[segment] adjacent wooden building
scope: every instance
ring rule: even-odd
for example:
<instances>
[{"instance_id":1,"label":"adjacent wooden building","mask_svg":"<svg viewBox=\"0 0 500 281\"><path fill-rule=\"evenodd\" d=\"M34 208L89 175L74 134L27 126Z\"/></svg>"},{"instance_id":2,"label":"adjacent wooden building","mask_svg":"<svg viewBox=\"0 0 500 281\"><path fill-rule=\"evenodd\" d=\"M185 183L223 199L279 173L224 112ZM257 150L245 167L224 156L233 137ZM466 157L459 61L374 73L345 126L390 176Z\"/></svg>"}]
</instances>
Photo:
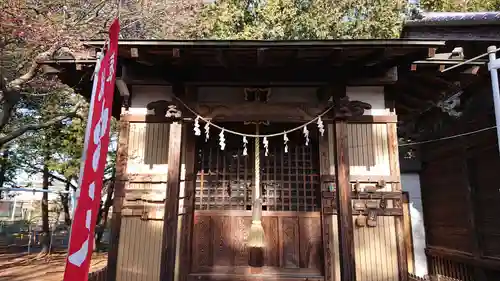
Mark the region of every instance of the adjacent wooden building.
<instances>
[{"instance_id":1,"label":"adjacent wooden building","mask_svg":"<svg viewBox=\"0 0 500 281\"><path fill-rule=\"evenodd\" d=\"M403 90L413 87L408 81L400 82L400 75L407 79L413 62L427 59L436 49L445 47L445 42L433 40L266 41L124 41L119 44L118 78L114 114L120 121L120 135L117 166L117 182L113 208L112 243L109 255L107 280L125 281L192 280L247 280L404 281L412 264L411 243L400 178L396 107L405 107L401 100L412 100L413 93ZM251 187L255 180L253 139L249 139L248 155L243 155L243 137L226 133L226 148L222 151L219 146L218 130L211 126L207 142L201 122L202 136L194 136L194 121L197 114L226 129L253 134L259 125L260 134L279 133L312 120L330 106L334 108L322 117L326 132L321 137L315 123L308 125L310 142L306 144L301 130L290 134L286 153L282 137L269 138L268 153L259 152L265 238L264 256L258 267L250 266L247 242L251 219ZM90 93L94 53L104 42L85 42L91 52L80 57L46 62L45 71L56 73L69 85L88 97Z\"/></svg>"},{"instance_id":2,"label":"adjacent wooden building","mask_svg":"<svg viewBox=\"0 0 500 281\"><path fill-rule=\"evenodd\" d=\"M413 119L412 132L420 132L416 141L422 141L420 145L408 146L416 151L422 164L420 174L426 236L426 250L430 275L459 280L500 280L500 221L497 216L500 212L500 191L496 179L500 166L500 156L496 134L490 75L487 68L487 56L444 73L440 71L457 63L484 53L490 45L500 46L500 12L490 13L429 13L423 15L423 19L408 22L403 30L402 36L419 40L441 38L446 40L446 46L440 50L448 50L447 54L442 54L437 58L415 68L410 75L419 76L427 72L426 78L433 75L434 85L444 85L437 98L423 93L414 95L415 102L428 102L430 105L427 111L410 114L408 120ZM406 106L411 107L412 103L407 102Z\"/></svg>"}]
</instances>

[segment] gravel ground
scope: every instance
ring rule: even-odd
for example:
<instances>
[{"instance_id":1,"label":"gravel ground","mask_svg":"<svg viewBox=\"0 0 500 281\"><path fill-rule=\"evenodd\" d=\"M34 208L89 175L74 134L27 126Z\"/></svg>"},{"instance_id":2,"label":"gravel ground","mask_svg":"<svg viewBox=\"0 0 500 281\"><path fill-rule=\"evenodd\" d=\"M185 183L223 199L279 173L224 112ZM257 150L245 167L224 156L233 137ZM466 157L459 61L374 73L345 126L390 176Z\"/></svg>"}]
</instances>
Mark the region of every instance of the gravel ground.
<instances>
[{"instance_id":1,"label":"gravel ground","mask_svg":"<svg viewBox=\"0 0 500 281\"><path fill-rule=\"evenodd\" d=\"M66 253L55 253L42 258L37 258L36 254L0 254L0 281L62 281L65 263ZM101 269L107 264L107 253L94 253L92 257L91 266L91 272Z\"/></svg>"}]
</instances>

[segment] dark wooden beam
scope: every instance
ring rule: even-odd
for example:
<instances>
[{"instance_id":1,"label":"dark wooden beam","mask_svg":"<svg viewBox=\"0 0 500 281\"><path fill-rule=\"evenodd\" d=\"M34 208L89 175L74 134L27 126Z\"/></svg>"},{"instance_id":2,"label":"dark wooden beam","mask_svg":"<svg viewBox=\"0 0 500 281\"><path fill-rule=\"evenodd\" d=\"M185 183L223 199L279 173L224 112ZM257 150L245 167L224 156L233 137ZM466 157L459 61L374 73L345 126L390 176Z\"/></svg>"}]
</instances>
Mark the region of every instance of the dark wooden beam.
<instances>
[{"instance_id":1,"label":"dark wooden beam","mask_svg":"<svg viewBox=\"0 0 500 281\"><path fill-rule=\"evenodd\" d=\"M270 82L284 82L282 81L308 82L312 81L319 82L325 82L337 80L335 78L342 74L341 69L337 68L314 69L310 67L306 68L300 67L301 68L291 67L286 69L279 67L274 67L272 68L265 68L261 69L251 68L217 69L219 68L191 69L181 74L184 81L189 82L203 83L206 82L227 82L227 81L243 83L250 82L264 84Z\"/></svg>"},{"instance_id":2,"label":"dark wooden beam","mask_svg":"<svg viewBox=\"0 0 500 281\"><path fill-rule=\"evenodd\" d=\"M434 87L442 88L443 89L447 89L460 90L460 79L458 80L453 81L449 81L444 78L434 75L425 74L421 73L416 73L412 75L412 76L421 80L424 81L424 84L431 85Z\"/></svg>"},{"instance_id":3,"label":"dark wooden beam","mask_svg":"<svg viewBox=\"0 0 500 281\"><path fill-rule=\"evenodd\" d=\"M265 84L271 82L309 82L330 83L342 81L349 78L359 80L359 79L370 78L374 79L378 78L386 80L386 73L391 67L383 68L379 66L354 66L350 65L336 66L328 66L319 67L313 63L305 63L284 67L267 67L263 68L251 67L192 67L178 66L166 64L161 66L148 66L129 60L123 61L123 63L128 65L130 70L128 73L136 79L151 79L155 78L167 81L182 81L186 83L261 83Z\"/></svg>"},{"instance_id":4,"label":"dark wooden beam","mask_svg":"<svg viewBox=\"0 0 500 281\"><path fill-rule=\"evenodd\" d=\"M405 92L401 92L397 98L399 104L403 107L407 107L411 110L420 113L422 110L434 105L432 101L420 98L422 92L426 92L428 95L428 91L421 90L419 87L414 88L408 87ZM435 98L432 100L436 100L439 98L439 94L435 92Z\"/></svg>"},{"instance_id":5,"label":"dark wooden beam","mask_svg":"<svg viewBox=\"0 0 500 281\"><path fill-rule=\"evenodd\" d=\"M336 201L338 212L337 219L338 223L339 243L340 271L341 281L352 281L356 280L355 254L352 212L352 205L351 194L352 190L349 179L348 137L347 122L341 121L334 124L335 138L335 168L337 196Z\"/></svg>"},{"instance_id":6,"label":"dark wooden beam","mask_svg":"<svg viewBox=\"0 0 500 281\"><path fill-rule=\"evenodd\" d=\"M332 95L332 89L330 85L325 85L318 87L316 90L316 96L318 100L318 102L322 103L326 103Z\"/></svg>"},{"instance_id":7,"label":"dark wooden beam","mask_svg":"<svg viewBox=\"0 0 500 281\"><path fill-rule=\"evenodd\" d=\"M296 50L292 50L288 51L289 53L287 60L287 61L284 66L287 67L292 67L299 62L299 57L300 49L294 49Z\"/></svg>"},{"instance_id":8,"label":"dark wooden beam","mask_svg":"<svg viewBox=\"0 0 500 281\"><path fill-rule=\"evenodd\" d=\"M190 272L191 258L191 252L193 225L195 201L196 177L196 137L192 133L192 124L184 123L185 147L185 162L186 172L183 198L183 213L181 227L180 247L179 278L180 281L186 281Z\"/></svg>"},{"instance_id":9,"label":"dark wooden beam","mask_svg":"<svg viewBox=\"0 0 500 281\"><path fill-rule=\"evenodd\" d=\"M166 58L164 57L150 54L146 49L142 48L141 48L137 50L137 57L133 56L131 51L132 59L134 59L138 63L148 66L153 66L160 61L166 61Z\"/></svg>"},{"instance_id":10,"label":"dark wooden beam","mask_svg":"<svg viewBox=\"0 0 500 281\"><path fill-rule=\"evenodd\" d=\"M334 261L335 259L334 236L337 233L333 233L334 216L325 215L325 211L332 206L328 204L333 199L325 199L322 192L321 201L321 215L323 242L324 270L324 281L335 281L335 276L336 266ZM326 175L333 177L330 170L329 141L334 141L330 138L331 134L328 131L327 137L319 138L318 142L320 158L320 171L321 175ZM321 181L321 190L329 189L331 183ZM329 122L324 122L329 131Z\"/></svg>"},{"instance_id":11,"label":"dark wooden beam","mask_svg":"<svg viewBox=\"0 0 500 281\"><path fill-rule=\"evenodd\" d=\"M230 67L230 64L228 60L228 56L226 55L226 51L222 49L218 49L220 50L217 50L216 58L218 62L222 67L226 68Z\"/></svg>"},{"instance_id":12,"label":"dark wooden beam","mask_svg":"<svg viewBox=\"0 0 500 281\"><path fill-rule=\"evenodd\" d=\"M265 53L267 49L265 48L261 48L257 49L257 65L259 66L263 66L265 63L266 53Z\"/></svg>"},{"instance_id":13,"label":"dark wooden beam","mask_svg":"<svg viewBox=\"0 0 500 281\"><path fill-rule=\"evenodd\" d=\"M364 55L359 57L352 61L349 62L356 65L368 66L371 66L380 63L380 61L384 59L385 52L385 48L380 48L368 52L368 53Z\"/></svg>"},{"instance_id":14,"label":"dark wooden beam","mask_svg":"<svg viewBox=\"0 0 500 281\"><path fill-rule=\"evenodd\" d=\"M174 281L175 263L177 255L176 250L178 217L181 165L182 124L179 122L174 122L170 124L169 135L168 154L167 197L165 205L162 248L161 257L161 261L160 280L169 281Z\"/></svg>"},{"instance_id":15,"label":"dark wooden beam","mask_svg":"<svg viewBox=\"0 0 500 281\"><path fill-rule=\"evenodd\" d=\"M424 50L406 55L394 55L391 57L385 57L385 55L379 53L382 57L376 63L376 59L368 60L369 64L366 62L364 69L368 69L375 73L383 73L388 71L391 67L398 66L409 65L418 58L425 57L426 54Z\"/></svg>"},{"instance_id":16,"label":"dark wooden beam","mask_svg":"<svg viewBox=\"0 0 500 281\"><path fill-rule=\"evenodd\" d=\"M476 171L471 167L475 167L475 159L467 158L467 144L463 138L460 138L460 142L463 154L463 176L466 183L466 201L467 203L466 208L468 208L469 220L469 236L471 240L472 250L475 259L481 259L482 255L482 251L480 237L476 222L477 211L476 204L476 191L478 187ZM477 281L486 281L485 277L485 273L483 269L479 267L474 267L474 274Z\"/></svg>"},{"instance_id":17,"label":"dark wooden beam","mask_svg":"<svg viewBox=\"0 0 500 281\"><path fill-rule=\"evenodd\" d=\"M330 67L342 65L344 63L342 56L344 50L342 49L332 49L322 60L318 65L318 68L321 68ZM300 61L299 54L300 50L295 50L294 53L293 59L295 59L290 62L296 63Z\"/></svg>"}]
</instances>

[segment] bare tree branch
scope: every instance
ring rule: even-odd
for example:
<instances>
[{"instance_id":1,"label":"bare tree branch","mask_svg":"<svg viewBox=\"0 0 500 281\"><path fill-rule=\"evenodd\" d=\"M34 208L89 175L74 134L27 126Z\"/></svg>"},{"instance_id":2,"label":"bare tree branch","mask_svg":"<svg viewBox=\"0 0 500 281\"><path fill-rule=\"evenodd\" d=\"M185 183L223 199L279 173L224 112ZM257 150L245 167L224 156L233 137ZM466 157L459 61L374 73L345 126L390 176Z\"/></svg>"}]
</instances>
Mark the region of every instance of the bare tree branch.
<instances>
[{"instance_id":1,"label":"bare tree branch","mask_svg":"<svg viewBox=\"0 0 500 281\"><path fill-rule=\"evenodd\" d=\"M41 53L34 58L29 68L26 73L19 77L9 82L6 87L7 91L20 91L23 84L29 81L35 77L40 66L40 63L51 59L55 53L57 51L61 48L62 42L57 42L46 51Z\"/></svg>"},{"instance_id":2,"label":"bare tree branch","mask_svg":"<svg viewBox=\"0 0 500 281\"><path fill-rule=\"evenodd\" d=\"M15 106L20 99L22 85L33 79L36 75L40 67L42 62L51 59L58 50L63 50L69 52L69 48L62 47L67 41L62 42L58 42L54 44L46 51L39 54L32 60L31 65L28 69L25 74L7 83L2 83L3 87L0 91L0 102L2 102L2 109L0 113L0 131L2 131L9 122L12 116L12 112ZM6 142L2 143L0 137L0 146ZM4 80L3 76L0 75L0 79ZM20 135L25 133L23 131ZM18 133L17 131L12 133Z\"/></svg>"},{"instance_id":3,"label":"bare tree branch","mask_svg":"<svg viewBox=\"0 0 500 281\"><path fill-rule=\"evenodd\" d=\"M104 0L97 4L93 7L89 9L87 9L83 15L81 15L74 20L73 20L71 25L75 26L83 22L86 23L88 23L97 17L99 12L105 5L107 1L108 0ZM94 12L94 15L85 20L86 17Z\"/></svg>"},{"instance_id":4,"label":"bare tree branch","mask_svg":"<svg viewBox=\"0 0 500 281\"><path fill-rule=\"evenodd\" d=\"M56 175L51 172L49 172L49 176L53 179L54 179L62 183L68 184L70 186L74 189L78 189L76 188L78 187L71 182L72 178L66 179L57 175ZM31 170L37 172L43 172L43 169L40 168L35 166L31 166L26 168L27 170Z\"/></svg>"},{"instance_id":5,"label":"bare tree branch","mask_svg":"<svg viewBox=\"0 0 500 281\"><path fill-rule=\"evenodd\" d=\"M80 118L78 111L82 105L81 103L78 103L72 111L65 113L57 115L50 120L42 123L36 124L31 124L23 126L0 138L0 147L21 136L29 131L34 131L50 127L70 118Z\"/></svg>"}]
</instances>

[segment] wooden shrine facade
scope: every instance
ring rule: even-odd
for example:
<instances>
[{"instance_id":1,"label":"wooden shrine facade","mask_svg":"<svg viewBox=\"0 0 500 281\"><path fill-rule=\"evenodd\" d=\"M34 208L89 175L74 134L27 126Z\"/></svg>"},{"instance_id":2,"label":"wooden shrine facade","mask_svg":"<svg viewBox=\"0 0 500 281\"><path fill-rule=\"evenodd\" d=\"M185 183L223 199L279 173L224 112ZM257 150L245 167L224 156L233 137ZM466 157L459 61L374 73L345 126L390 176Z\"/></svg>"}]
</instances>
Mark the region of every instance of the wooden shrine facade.
<instances>
[{"instance_id":1,"label":"wooden shrine facade","mask_svg":"<svg viewBox=\"0 0 500 281\"><path fill-rule=\"evenodd\" d=\"M112 242L108 264L108 280L124 281L147 280L283 280L348 281L407 280L409 259L408 220L400 181L396 110L392 96L402 68L406 72L413 61L429 57L429 50L444 46L444 42L415 40L354 40L340 41L121 41L119 47L119 64L114 114L121 121L112 225ZM315 122L309 125L309 142L305 142L302 130L289 134L288 151L284 150L283 137L270 137L266 152L262 146L259 152L265 240L264 254L259 266L250 266L247 242L251 221L251 186L255 179L253 139L248 139L248 155L243 155L243 138L227 133L223 152L219 146L219 130L210 126L209 139L205 140L204 122L200 124L201 137L194 134L196 116L193 112L226 129L244 133L254 133L257 123L262 134L283 132L312 120L332 105L332 110L323 116L325 133L322 137ZM86 42L90 52L77 57L47 61L43 69L49 73L57 73L64 82L88 96L95 52L104 42Z\"/></svg>"}]
</instances>

